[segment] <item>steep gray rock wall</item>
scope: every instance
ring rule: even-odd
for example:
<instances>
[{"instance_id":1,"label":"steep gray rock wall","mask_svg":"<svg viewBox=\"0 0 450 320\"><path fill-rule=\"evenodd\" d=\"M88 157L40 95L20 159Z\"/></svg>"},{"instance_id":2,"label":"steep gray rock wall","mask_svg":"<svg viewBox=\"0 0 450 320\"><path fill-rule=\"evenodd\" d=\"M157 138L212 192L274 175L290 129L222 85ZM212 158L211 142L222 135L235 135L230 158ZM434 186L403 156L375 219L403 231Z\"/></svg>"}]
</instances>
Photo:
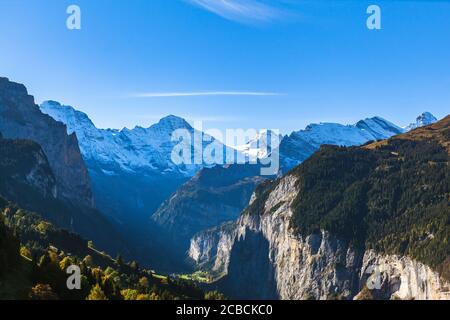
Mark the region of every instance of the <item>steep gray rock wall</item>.
<instances>
[{"instance_id":1,"label":"steep gray rock wall","mask_svg":"<svg viewBox=\"0 0 450 320\"><path fill-rule=\"evenodd\" d=\"M80 152L76 135L67 135L65 125L56 121L50 117L41 113L38 106L34 103L34 99L27 91L24 85L11 82L5 78L0 78L0 131L5 138L16 139L26 139L35 141L41 146L49 162L56 179L58 190L58 198L68 200L73 204L80 206L93 207L94 205L87 171Z\"/></svg>"},{"instance_id":2,"label":"steep gray rock wall","mask_svg":"<svg viewBox=\"0 0 450 320\"><path fill-rule=\"evenodd\" d=\"M216 228L216 235L211 230L205 233L201 233L192 239L189 255L198 265L224 276L218 282L226 292L233 297L246 298L270 298L275 285L275 295L281 299L349 299L368 298L364 294L368 289L374 299L450 299L450 286L427 266L406 257L382 255L370 250L355 249L324 231L320 233L302 237L293 233L289 226L289 222L292 215L291 204L297 193L295 185L296 178L289 175L282 179L268 197L261 214L243 214L236 223L234 230L227 228Z\"/></svg>"},{"instance_id":3,"label":"steep gray rock wall","mask_svg":"<svg viewBox=\"0 0 450 320\"><path fill-rule=\"evenodd\" d=\"M197 234L191 239L191 243L188 254L191 261L201 269L207 269L218 277L227 273L227 268L229 264L230 249L234 244L237 230L235 222L227 222L218 227L203 231Z\"/></svg>"},{"instance_id":4,"label":"steep gray rock wall","mask_svg":"<svg viewBox=\"0 0 450 320\"><path fill-rule=\"evenodd\" d=\"M217 226L224 222L237 219L242 211L246 206L256 186L266 179L259 176L261 167L254 165L227 165L225 166L216 166L212 168L203 168L196 175L177 190L170 198L166 200L154 214L151 218L167 232L177 248L181 251L183 256L189 248L190 240L197 232Z\"/></svg>"},{"instance_id":5,"label":"steep gray rock wall","mask_svg":"<svg viewBox=\"0 0 450 320\"><path fill-rule=\"evenodd\" d=\"M26 140L16 140L2 139L0 136L0 193L8 198L17 202L25 195L29 195L29 190L36 192L40 197L47 198L51 198L55 199L57 196L57 189L56 182L45 155L41 148L37 143ZM23 189L19 194L18 189Z\"/></svg>"}]
</instances>

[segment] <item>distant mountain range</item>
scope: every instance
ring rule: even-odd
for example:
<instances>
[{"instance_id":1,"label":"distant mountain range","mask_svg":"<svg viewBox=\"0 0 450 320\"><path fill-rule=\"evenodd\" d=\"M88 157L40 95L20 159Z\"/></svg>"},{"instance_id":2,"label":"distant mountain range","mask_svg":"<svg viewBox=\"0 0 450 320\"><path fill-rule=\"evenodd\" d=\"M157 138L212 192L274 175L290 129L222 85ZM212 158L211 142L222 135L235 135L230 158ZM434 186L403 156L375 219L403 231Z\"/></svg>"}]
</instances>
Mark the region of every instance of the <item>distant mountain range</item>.
<instances>
[{"instance_id":1,"label":"distant mountain range","mask_svg":"<svg viewBox=\"0 0 450 320\"><path fill-rule=\"evenodd\" d=\"M95 162L97 166L101 167L104 173L108 175L117 175L124 171L134 173L144 170L148 173L154 172L158 174L175 175L191 177L203 166L198 164L187 164L175 165L171 159L171 154L174 147L179 141L171 141L172 133L178 129L184 129L192 134L196 133L210 142L205 143L204 147L217 141L203 133L196 130L184 119L172 115L163 118L157 123L147 128L139 127L132 129L125 128L121 130L113 129L97 129L86 114L76 110L72 107L63 105L54 101L47 101L40 105L41 112L49 115L56 120L65 124L69 134L76 133L82 154L86 162ZM193 150L199 154L202 150ZM191 157L193 163L194 152Z\"/></svg>"},{"instance_id":2,"label":"distant mountain range","mask_svg":"<svg viewBox=\"0 0 450 320\"><path fill-rule=\"evenodd\" d=\"M75 133L78 138L81 152L86 163L92 182L95 200L100 210L105 213L133 238L137 237L137 243L155 243L162 239L165 245L169 245L169 251L178 252L176 260L180 260L188 248L191 237L196 233L237 217L240 212L245 208L256 185L267 178L259 174L260 165L242 164L213 169L203 165L175 165L171 159L171 152L176 143L170 140L172 132L177 129L185 129L194 134L194 130L185 119L174 116L168 116L148 128L137 127L133 129L97 129L87 115L70 106L66 106L54 101L46 101L40 107L42 112L65 124L69 134ZM264 131L245 145L234 148L248 157L263 159L271 155L274 150L278 150L280 157L280 174L284 174L305 160L325 144L344 146L362 145L370 141L382 140L404 132L412 128L431 123L436 120L431 114L425 113L407 128L402 128L380 117L376 117L362 120L353 125L345 125L334 123L312 124L287 136L280 136L275 139L280 144L272 145L272 131ZM155 250L142 247L141 252ZM215 179L205 179L214 173ZM196 134L204 135L197 130ZM225 149L230 147L220 145Z\"/></svg>"},{"instance_id":3,"label":"distant mountain range","mask_svg":"<svg viewBox=\"0 0 450 320\"><path fill-rule=\"evenodd\" d=\"M155 221L170 233L178 247L186 251L191 237L202 228L206 229L217 225L219 217L223 222L235 219L236 214L241 212L246 206L250 199L251 195L248 191L250 181L259 183L270 177L262 177L259 171L260 165L235 165L225 169L217 169L215 173L215 179L205 179L201 177L211 175L211 169L203 169L192 179L176 191L168 200L164 202L153 216ZM278 149L281 167L280 174L284 174L307 159L323 145L354 146L362 145L371 141L383 140L407 131L412 125L405 130L379 117L359 121L356 125L344 125L332 123L312 124L305 129L295 132L288 136L282 137L279 146L271 145L271 135L277 134L267 130L247 144L236 148L250 157L266 158L273 150ZM415 126L419 126L436 121L428 112L418 117ZM231 210L229 206L231 195L239 195L239 201L235 202ZM218 190L229 190L225 194ZM231 181L228 177L234 177Z\"/></svg>"},{"instance_id":4,"label":"distant mountain range","mask_svg":"<svg viewBox=\"0 0 450 320\"><path fill-rule=\"evenodd\" d=\"M245 145L239 146L236 148L249 157L266 158L270 152L278 147L280 156L281 168L281 172L286 172L305 160L321 146L327 144L331 145L348 146L361 145L370 141L374 141L386 139L394 135L404 133L416 128L434 123L437 120L430 112L426 112L417 117L416 121L405 128L400 127L380 117L375 117L359 121L353 125L346 125L335 123L330 123L310 124L303 130L296 131L286 136L278 136L278 145L271 145L271 137L277 134L271 131L264 131Z\"/></svg>"},{"instance_id":5,"label":"distant mountain range","mask_svg":"<svg viewBox=\"0 0 450 320\"><path fill-rule=\"evenodd\" d=\"M103 263L121 267L121 257L115 260L100 252L76 234L93 241L96 246L114 255L118 253L167 273L184 272L200 269L216 280L213 285L237 298L325 299L376 298L446 298L448 294L449 265L448 238L448 177L449 117L437 122L432 114L425 112L404 129L379 117L362 120L352 125L329 123L312 124L287 136L278 136L280 143L273 143L274 131L264 131L243 145L231 148L193 128L182 118L170 116L147 128L121 129L97 129L86 114L51 100L38 107L23 85L0 77L0 210L0 238L9 240L10 246L0 245L0 271L16 267L21 259L17 252L19 241L35 254L47 252L55 244L80 256L90 251ZM171 153L178 141L172 141L172 131L182 129L192 135L206 137L201 153L213 143L224 151L260 159L258 163L215 165L200 163L189 165L173 163ZM261 176L262 161L276 154L280 156L280 170L271 176ZM381 268L385 275L378 291L364 286L372 268ZM13 230L20 231L20 240L13 235Z\"/></svg>"},{"instance_id":6,"label":"distant mountain range","mask_svg":"<svg viewBox=\"0 0 450 320\"><path fill-rule=\"evenodd\" d=\"M430 112L425 112L418 116L416 120L416 121L407 126L404 130L406 132L425 126L432 124L438 121Z\"/></svg>"},{"instance_id":7,"label":"distant mountain range","mask_svg":"<svg viewBox=\"0 0 450 320\"><path fill-rule=\"evenodd\" d=\"M225 155L226 147L213 138L195 130L188 122L181 118L174 116L169 116L162 119L157 123L147 128L137 127L131 130L126 128L121 130L96 128L87 115L69 106L65 106L53 101L46 101L40 107L42 112L65 124L69 135L75 133L78 138L80 149L92 179L93 190L97 205L100 209L121 224L134 219L136 223L141 223L143 219L147 219L168 196L181 184L196 174L203 164L174 164L171 158L173 148L179 142L170 140L174 130L185 129L194 136L194 132L210 142L202 144L205 149L211 142L223 147ZM191 157L193 162L195 156L194 151L200 154L201 150L194 150Z\"/></svg>"},{"instance_id":8,"label":"distant mountain range","mask_svg":"<svg viewBox=\"0 0 450 320\"><path fill-rule=\"evenodd\" d=\"M285 299L289 300L382 299L450 299L450 249L448 242L450 231L450 213L449 200L450 115L437 123L360 147L323 146L312 156L280 179L266 182L258 186L248 206L237 220L197 234L192 240L189 255L198 268L216 277L215 285L234 299Z\"/></svg>"},{"instance_id":9,"label":"distant mountain range","mask_svg":"<svg viewBox=\"0 0 450 320\"><path fill-rule=\"evenodd\" d=\"M161 249L166 247L168 242L164 237L165 230L161 230L150 218L160 205L180 186L196 174L204 165L200 164L184 165L175 165L170 157L174 146L179 142L171 140L173 131L179 129L184 129L193 136L195 134L207 141L202 144L203 150L212 143L223 149L224 159L228 148L213 138L196 130L184 119L174 116L168 116L148 128L137 127L133 129L98 129L86 114L54 101L47 101L40 105L41 111L66 125L68 134L76 134L82 155L87 167L92 183L92 188L97 208L108 216L113 223L120 229L142 261L155 267L165 268L167 266L174 267L176 262L169 259L171 248ZM198 156L199 150L193 150L191 160Z\"/></svg>"}]
</instances>

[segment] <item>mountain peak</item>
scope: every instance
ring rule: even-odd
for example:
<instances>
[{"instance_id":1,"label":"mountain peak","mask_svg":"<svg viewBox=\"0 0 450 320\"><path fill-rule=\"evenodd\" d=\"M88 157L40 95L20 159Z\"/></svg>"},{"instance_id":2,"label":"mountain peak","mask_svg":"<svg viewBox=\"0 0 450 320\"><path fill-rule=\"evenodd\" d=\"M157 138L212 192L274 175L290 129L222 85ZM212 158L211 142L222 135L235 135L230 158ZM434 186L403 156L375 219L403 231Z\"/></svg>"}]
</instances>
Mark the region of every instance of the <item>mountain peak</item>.
<instances>
[{"instance_id":1,"label":"mountain peak","mask_svg":"<svg viewBox=\"0 0 450 320\"><path fill-rule=\"evenodd\" d=\"M437 118L432 114L429 112L424 112L416 118L416 122L415 123L411 123L410 125L406 127L407 132L408 131L416 129L420 127L426 126L434 123L437 122Z\"/></svg>"},{"instance_id":2,"label":"mountain peak","mask_svg":"<svg viewBox=\"0 0 450 320\"><path fill-rule=\"evenodd\" d=\"M4 77L0 77L0 91L13 92L16 94L23 95L28 95L28 92L25 86L25 85L11 81L8 78Z\"/></svg>"},{"instance_id":3,"label":"mountain peak","mask_svg":"<svg viewBox=\"0 0 450 320\"><path fill-rule=\"evenodd\" d=\"M424 125L428 125L433 123L437 121L437 119L434 115L429 112L425 112L418 116L416 120L419 124L419 122Z\"/></svg>"},{"instance_id":4,"label":"mountain peak","mask_svg":"<svg viewBox=\"0 0 450 320\"><path fill-rule=\"evenodd\" d=\"M191 125L183 118L174 115L171 115L164 117L155 125L151 127L158 126L160 126L165 128L169 128L173 130L178 129L192 129Z\"/></svg>"},{"instance_id":5,"label":"mountain peak","mask_svg":"<svg viewBox=\"0 0 450 320\"><path fill-rule=\"evenodd\" d=\"M355 126L360 129L368 133L376 140L380 140L385 139L393 135L399 134L403 133L403 129L381 117L377 116L365 119L358 122Z\"/></svg>"},{"instance_id":6,"label":"mountain peak","mask_svg":"<svg viewBox=\"0 0 450 320\"><path fill-rule=\"evenodd\" d=\"M85 113L81 112L70 106L61 104L60 102L51 100L45 101L40 105L40 110L45 114L49 115L57 121L64 123L67 127L69 134L76 132L78 127L89 128L95 127L91 120ZM80 135L78 134L78 135L80 139Z\"/></svg>"}]
</instances>

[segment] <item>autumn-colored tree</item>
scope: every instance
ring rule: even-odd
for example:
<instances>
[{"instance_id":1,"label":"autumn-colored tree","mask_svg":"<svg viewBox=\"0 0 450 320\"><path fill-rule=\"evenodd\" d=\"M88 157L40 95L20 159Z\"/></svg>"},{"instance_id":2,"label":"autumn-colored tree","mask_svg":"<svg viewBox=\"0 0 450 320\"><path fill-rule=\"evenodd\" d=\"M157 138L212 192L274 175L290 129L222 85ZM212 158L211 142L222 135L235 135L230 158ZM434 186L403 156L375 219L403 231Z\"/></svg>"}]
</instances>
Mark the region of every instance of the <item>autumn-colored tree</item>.
<instances>
[{"instance_id":1,"label":"autumn-colored tree","mask_svg":"<svg viewBox=\"0 0 450 320\"><path fill-rule=\"evenodd\" d=\"M99 285L100 284L95 284L97 285L93 286L90 293L86 299L87 300L108 300L106 296L103 291Z\"/></svg>"},{"instance_id":2,"label":"autumn-colored tree","mask_svg":"<svg viewBox=\"0 0 450 320\"><path fill-rule=\"evenodd\" d=\"M36 226L36 230L40 233L44 235L48 233L48 232L52 227L52 225L50 223L42 221Z\"/></svg>"},{"instance_id":3,"label":"autumn-colored tree","mask_svg":"<svg viewBox=\"0 0 450 320\"><path fill-rule=\"evenodd\" d=\"M103 275L103 271L99 268L95 268L91 270L91 274L93 279L94 279L96 283L101 283Z\"/></svg>"},{"instance_id":4,"label":"autumn-colored tree","mask_svg":"<svg viewBox=\"0 0 450 320\"><path fill-rule=\"evenodd\" d=\"M46 284L38 284L32 288L29 294L29 298L32 300L57 300L58 296L54 293L50 285Z\"/></svg>"},{"instance_id":5,"label":"autumn-colored tree","mask_svg":"<svg viewBox=\"0 0 450 320\"><path fill-rule=\"evenodd\" d=\"M150 296L149 300L161 300L161 299L157 293L153 292L150 294Z\"/></svg>"},{"instance_id":6,"label":"autumn-colored tree","mask_svg":"<svg viewBox=\"0 0 450 320\"><path fill-rule=\"evenodd\" d=\"M60 264L59 263L59 259L58 255L55 251L51 250L49 250L48 253L48 255L52 263Z\"/></svg>"},{"instance_id":7,"label":"autumn-colored tree","mask_svg":"<svg viewBox=\"0 0 450 320\"><path fill-rule=\"evenodd\" d=\"M125 301L126 300L137 300L139 293L137 290L131 289L124 289L126 290L122 290L121 293Z\"/></svg>"},{"instance_id":8,"label":"autumn-colored tree","mask_svg":"<svg viewBox=\"0 0 450 320\"><path fill-rule=\"evenodd\" d=\"M65 257L60 261L59 265L61 269L61 270L66 271L68 267L74 264L74 263L70 257L67 256Z\"/></svg>"},{"instance_id":9,"label":"autumn-colored tree","mask_svg":"<svg viewBox=\"0 0 450 320\"><path fill-rule=\"evenodd\" d=\"M21 256L22 256L31 260L32 259L32 255L30 251L27 247L23 246L21 246L20 251Z\"/></svg>"},{"instance_id":10,"label":"autumn-colored tree","mask_svg":"<svg viewBox=\"0 0 450 320\"><path fill-rule=\"evenodd\" d=\"M225 300L226 298L223 294L218 291L210 291L206 293L204 297L205 300Z\"/></svg>"},{"instance_id":11,"label":"autumn-colored tree","mask_svg":"<svg viewBox=\"0 0 450 320\"><path fill-rule=\"evenodd\" d=\"M102 284L103 290L106 296L110 298L112 300L118 300L122 298L120 291L120 290L114 281L111 275L104 275L102 279Z\"/></svg>"},{"instance_id":12,"label":"autumn-colored tree","mask_svg":"<svg viewBox=\"0 0 450 320\"><path fill-rule=\"evenodd\" d=\"M147 290L149 287L150 286L149 281L147 277L141 277L139 280L139 285L142 289L143 290Z\"/></svg>"}]
</instances>

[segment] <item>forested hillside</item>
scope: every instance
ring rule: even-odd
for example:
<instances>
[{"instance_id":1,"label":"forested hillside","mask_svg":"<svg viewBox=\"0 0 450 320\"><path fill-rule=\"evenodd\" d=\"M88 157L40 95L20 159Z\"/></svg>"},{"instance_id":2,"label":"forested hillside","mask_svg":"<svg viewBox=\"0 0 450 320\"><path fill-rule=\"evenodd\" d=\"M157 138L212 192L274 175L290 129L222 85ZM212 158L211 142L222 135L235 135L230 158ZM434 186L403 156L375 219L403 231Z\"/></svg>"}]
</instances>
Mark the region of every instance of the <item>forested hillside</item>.
<instances>
[{"instance_id":1,"label":"forested hillside","mask_svg":"<svg viewBox=\"0 0 450 320\"><path fill-rule=\"evenodd\" d=\"M152 271L140 268L137 262L126 263L120 256L114 259L102 252L96 250L93 243L85 240L75 234L57 228L49 222L41 219L38 215L16 207L4 199L0 197L0 299L25 299L50 300L55 299L120 300L201 299L205 298L204 292L192 282L159 275ZM68 276L66 269L73 264L80 267L82 275L81 290L68 290L66 283ZM216 297L215 293L207 293L208 297Z\"/></svg>"},{"instance_id":2,"label":"forested hillside","mask_svg":"<svg viewBox=\"0 0 450 320\"><path fill-rule=\"evenodd\" d=\"M81 223L92 226L102 226L102 221L95 220L97 216L85 216L57 199L56 194L58 192L54 176L46 157L39 145L33 141L4 139L0 137L0 299L62 299L117 300L200 299L204 299L204 293L194 283L156 274L156 272L140 268L137 262L127 262L120 255L114 259L106 253L96 249L96 243L84 239L79 235L70 230L74 230L74 224ZM81 290L68 290L66 282L69 276L66 272L70 265L79 265L82 274L81 283ZM120 242L115 233L109 232L110 242ZM33 212L30 208L38 209L39 213ZM209 293L209 298L216 295Z\"/></svg>"},{"instance_id":3,"label":"forested hillside","mask_svg":"<svg viewBox=\"0 0 450 320\"><path fill-rule=\"evenodd\" d=\"M408 256L430 266L444 277L450 280L450 173L449 166L450 116L435 124L380 142L371 143L361 147L346 147L324 146L310 158L291 172L297 179L297 187L298 193L292 205L293 214L289 226L298 234L307 236L325 230L346 241L355 247L366 249L374 249L378 252ZM246 210L250 213L261 212L271 191L276 187L278 182L261 185L257 192L257 200Z\"/></svg>"}]
</instances>

